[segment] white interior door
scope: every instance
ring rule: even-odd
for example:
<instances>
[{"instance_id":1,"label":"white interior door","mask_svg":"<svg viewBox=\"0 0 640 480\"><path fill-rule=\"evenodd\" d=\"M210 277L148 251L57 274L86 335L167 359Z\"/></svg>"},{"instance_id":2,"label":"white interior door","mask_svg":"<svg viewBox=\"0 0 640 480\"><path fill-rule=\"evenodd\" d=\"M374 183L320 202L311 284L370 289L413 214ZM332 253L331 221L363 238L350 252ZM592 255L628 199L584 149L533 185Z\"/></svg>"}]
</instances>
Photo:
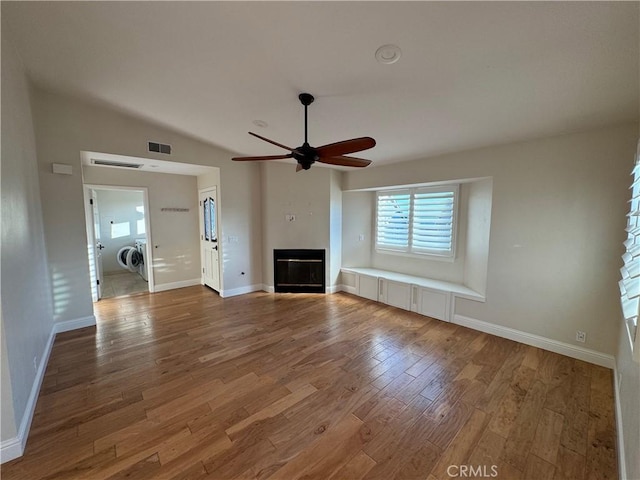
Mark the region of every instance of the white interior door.
<instances>
[{"instance_id":1,"label":"white interior door","mask_svg":"<svg viewBox=\"0 0 640 480\"><path fill-rule=\"evenodd\" d=\"M90 206L93 230L93 249L94 265L96 280L97 299L103 298L101 289L104 281L103 276L102 253L104 246L101 242L100 233L101 235L99 208L97 200L97 192L91 188L90 193Z\"/></svg>"},{"instance_id":2,"label":"white interior door","mask_svg":"<svg viewBox=\"0 0 640 480\"><path fill-rule=\"evenodd\" d=\"M200 192L201 243L201 252L203 279L204 284L219 292L220 288L220 276L218 234L217 197L217 190L214 186L213 188Z\"/></svg>"}]
</instances>

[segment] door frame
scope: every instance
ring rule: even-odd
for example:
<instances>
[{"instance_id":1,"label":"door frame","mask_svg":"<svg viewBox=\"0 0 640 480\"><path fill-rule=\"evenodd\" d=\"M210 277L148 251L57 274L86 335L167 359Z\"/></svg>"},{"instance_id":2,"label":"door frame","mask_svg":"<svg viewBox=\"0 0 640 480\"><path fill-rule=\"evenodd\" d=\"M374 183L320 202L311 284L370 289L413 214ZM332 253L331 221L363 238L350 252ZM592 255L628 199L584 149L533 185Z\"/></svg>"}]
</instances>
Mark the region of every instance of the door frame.
<instances>
[{"instance_id":1,"label":"door frame","mask_svg":"<svg viewBox=\"0 0 640 480\"><path fill-rule=\"evenodd\" d=\"M119 190L138 191L143 194L144 215L147 244L145 255L145 265L147 269L148 284L149 292L154 294L155 288L153 265L153 249L148 192L148 187L143 187L94 184L83 184L83 191L88 250L89 262L95 261L96 255L95 237L93 219L91 216L91 210L89 201L91 198L90 190ZM90 269L89 274L90 274L91 290L93 301L97 302L97 295L95 270Z\"/></svg>"},{"instance_id":2,"label":"door frame","mask_svg":"<svg viewBox=\"0 0 640 480\"><path fill-rule=\"evenodd\" d=\"M217 231L218 243L217 241L218 251L218 281L219 289L218 294L223 297L223 282L222 267L223 251L222 230L220 200L220 185L211 185L209 186L198 189L198 207L199 211L198 216L199 227L200 233L199 246L201 261L201 284L204 285L204 275L203 270L205 267L205 261L200 241L204 238L204 226L202 221L200 199L203 193L216 189L216 198L215 205L216 211Z\"/></svg>"}]
</instances>

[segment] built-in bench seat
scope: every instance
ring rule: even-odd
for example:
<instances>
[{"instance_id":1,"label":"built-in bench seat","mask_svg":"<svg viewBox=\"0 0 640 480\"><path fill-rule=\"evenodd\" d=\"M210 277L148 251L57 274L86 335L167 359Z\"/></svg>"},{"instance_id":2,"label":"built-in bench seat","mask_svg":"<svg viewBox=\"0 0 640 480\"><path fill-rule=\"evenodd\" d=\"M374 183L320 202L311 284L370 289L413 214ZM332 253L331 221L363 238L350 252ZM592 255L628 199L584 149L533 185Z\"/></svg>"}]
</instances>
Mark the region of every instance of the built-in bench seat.
<instances>
[{"instance_id":1,"label":"built-in bench seat","mask_svg":"<svg viewBox=\"0 0 640 480\"><path fill-rule=\"evenodd\" d=\"M450 322L453 315L456 298L463 298L471 300L484 302L486 297L464 285L460 284L372 268L360 267L346 267L341 269L343 290L373 300L442 320Z\"/></svg>"}]
</instances>

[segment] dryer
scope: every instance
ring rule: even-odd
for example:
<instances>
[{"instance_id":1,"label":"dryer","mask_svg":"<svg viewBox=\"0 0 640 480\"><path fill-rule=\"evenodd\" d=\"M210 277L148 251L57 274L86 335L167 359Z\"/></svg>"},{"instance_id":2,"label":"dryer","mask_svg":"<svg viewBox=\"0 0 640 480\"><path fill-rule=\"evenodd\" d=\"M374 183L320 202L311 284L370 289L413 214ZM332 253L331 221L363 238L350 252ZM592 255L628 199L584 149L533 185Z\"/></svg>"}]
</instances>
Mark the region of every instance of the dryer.
<instances>
[{"instance_id":1,"label":"dryer","mask_svg":"<svg viewBox=\"0 0 640 480\"><path fill-rule=\"evenodd\" d=\"M140 239L135 241L135 247L141 258L141 261L138 267L138 272L142 277L146 281L148 281L147 267L146 260L146 255L147 243L146 239Z\"/></svg>"}]
</instances>

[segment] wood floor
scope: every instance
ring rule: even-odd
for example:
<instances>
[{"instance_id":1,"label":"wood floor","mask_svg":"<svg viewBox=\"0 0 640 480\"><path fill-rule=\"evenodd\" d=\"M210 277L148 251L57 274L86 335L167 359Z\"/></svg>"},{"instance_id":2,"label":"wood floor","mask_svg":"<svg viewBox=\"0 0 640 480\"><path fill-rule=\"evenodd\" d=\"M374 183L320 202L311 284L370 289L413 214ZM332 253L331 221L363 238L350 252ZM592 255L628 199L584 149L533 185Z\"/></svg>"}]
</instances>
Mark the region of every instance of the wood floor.
<instances>
[{"instance_id":1,"label":"wood floor","mask_svg":"<svg viewBox=\"0 0 640 480\"><path fill-rule=\"evenodd\" d=\"M2 479L231 479L446 479L450 478L547 479L578 479L617 478L611 370L345 294L321 295L256 293L222 300L206 287L192 287L168 292L99 301L98 326L57 335L23 458L2 465Z\"/></svg>"}]
</instances>

